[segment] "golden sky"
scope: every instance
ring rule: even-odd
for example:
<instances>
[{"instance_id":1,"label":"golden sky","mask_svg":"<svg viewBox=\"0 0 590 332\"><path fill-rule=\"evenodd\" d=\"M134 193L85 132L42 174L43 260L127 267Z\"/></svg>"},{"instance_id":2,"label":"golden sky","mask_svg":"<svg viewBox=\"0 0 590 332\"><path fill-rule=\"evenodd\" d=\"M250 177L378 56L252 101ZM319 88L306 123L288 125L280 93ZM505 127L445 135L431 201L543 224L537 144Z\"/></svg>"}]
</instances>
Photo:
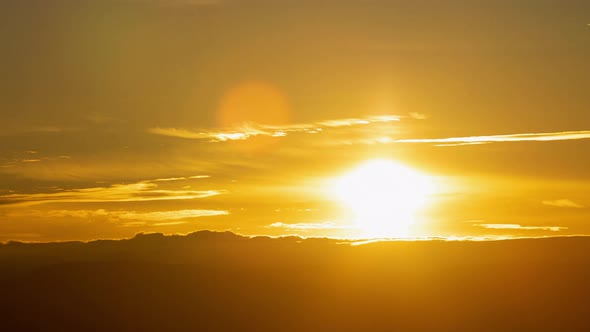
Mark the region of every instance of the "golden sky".
<instances>
[{"instance_id":1,"label":"golden sky","mask_svg":"<svg viewBox=\"0 0 590 332\"><path fill-rule=\"evenodd\" d=\"M380 209L385 204L395 211L390 219L401 218L419 184L411 178L418 174L431 188L412 212L411 237L462 237L549 236L590 233L590 2L534 0L505 1L395 1L103 0L7 0L0 3L0 241L82 240L129 237L139 232L185 233L205 229L251 234L355 237L363 234L353 216L355 202L363 202L363 209ZM333 187L348 181L374 184L343 200ZM377 161L395 165L391 174L361 170ZM350 178L361 171L363 178Z\"/></svg>"}]
</instances>

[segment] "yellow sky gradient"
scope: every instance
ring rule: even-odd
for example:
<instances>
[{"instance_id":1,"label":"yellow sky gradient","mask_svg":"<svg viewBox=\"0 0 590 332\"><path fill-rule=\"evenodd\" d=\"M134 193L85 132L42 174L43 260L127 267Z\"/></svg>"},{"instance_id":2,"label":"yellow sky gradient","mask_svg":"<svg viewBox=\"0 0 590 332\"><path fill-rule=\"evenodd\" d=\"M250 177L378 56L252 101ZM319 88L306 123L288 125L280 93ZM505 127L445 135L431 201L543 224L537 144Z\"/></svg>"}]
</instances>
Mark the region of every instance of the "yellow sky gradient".
<instances>
[{"instance_id":1,"label":"yellow sky gradient","mask_svg":"<svg viewBox=\"0 0 590 332\"><path fill-rule=\"evenodd\" d=\"M590 235L590 63L590 4L586 1L300 1L165 0L7 1L0 3L1 38L0 87L0 240L43 241L130 237L139 232L186 233L199 230L229 230L242 234L362 237L348 205L330 191L329 184L373 160L388 160L428 177L435 189L416 213L410 237L487 238ZM412 193L412 182L400 182L401 190ZM402 199L390 198L393 208Z\"/></svg>"}]
</instances>

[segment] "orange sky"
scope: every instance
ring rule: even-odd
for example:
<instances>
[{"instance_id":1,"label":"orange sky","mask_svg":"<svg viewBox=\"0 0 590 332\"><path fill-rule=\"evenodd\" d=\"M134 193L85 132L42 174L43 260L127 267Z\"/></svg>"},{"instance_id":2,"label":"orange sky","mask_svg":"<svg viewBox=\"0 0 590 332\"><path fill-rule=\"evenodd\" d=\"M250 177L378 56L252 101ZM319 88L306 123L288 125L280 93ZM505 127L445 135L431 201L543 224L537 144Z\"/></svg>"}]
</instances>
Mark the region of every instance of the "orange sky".
<instances>
[{"instance_id":1,"label":"orange sky","mask_svg":"<svg viewBox=\"0 0 590 332\"><path fill-rule=\"evenodd\" d=\"M480 237L590 234L590 139L590 26L588 1L369 1L93 0L10 0L0 3L1 38L0 89L0 240L41 241L129 237L138 232L185 233L201 229L228 230L245 234L297 234L307 236L359 236L350 208L329 191L328 184L372 160L391 160L428 177L437 188L416 213L411 236ZM412 192L412 183L402 183L403 189Z\"/></svg>"}]
</instances>

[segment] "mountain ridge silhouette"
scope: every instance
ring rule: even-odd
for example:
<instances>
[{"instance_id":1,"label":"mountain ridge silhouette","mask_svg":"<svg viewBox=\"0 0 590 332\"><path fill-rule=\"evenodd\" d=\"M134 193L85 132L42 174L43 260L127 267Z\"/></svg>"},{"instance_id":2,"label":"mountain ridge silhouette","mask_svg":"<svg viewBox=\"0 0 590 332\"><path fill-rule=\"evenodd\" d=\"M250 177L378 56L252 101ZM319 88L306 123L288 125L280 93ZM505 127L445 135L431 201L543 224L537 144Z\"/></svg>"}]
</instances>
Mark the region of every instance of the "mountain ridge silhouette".
<instances>
[{"instance_id":1,"label":"mountain ridge silhouette","mask_svg":"<svg viewBox=\"0 0 590 332\"><path fill-rule=\"evenodd\" d=\"M185 235L139 234L130 239L81 242L29 243L11 242L0 245L0 289L2 296L0 322L7 331L162 331L417 331L586 331L590 308L587 303L590 293L590 237L572 237L486 241L385 241L353 246L347 241L337 239L288 237L247 237L228 232L199 231Z\"/></svg>"}]
</instances>

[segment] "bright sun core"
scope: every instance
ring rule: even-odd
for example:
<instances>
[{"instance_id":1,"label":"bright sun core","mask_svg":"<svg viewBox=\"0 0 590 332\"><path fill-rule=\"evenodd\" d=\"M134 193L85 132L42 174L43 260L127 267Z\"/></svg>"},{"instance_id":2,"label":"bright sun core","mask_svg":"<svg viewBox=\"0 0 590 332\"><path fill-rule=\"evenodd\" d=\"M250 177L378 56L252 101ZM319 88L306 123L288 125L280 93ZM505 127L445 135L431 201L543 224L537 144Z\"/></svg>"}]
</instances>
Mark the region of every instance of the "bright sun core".
<instances>
[{"instance_id":1,"label":"bright sun core","mask_svg":"<svg viewBox=\"0 0 590 332\"><path fill-rule=\"evenodd\" d=\"M424 204L428 195L433 192L433 184L430 178L408 167L389 160L371 160L341 177L337 178L332 188L332 193L352 211L356 225L361 231L361 237L404 237L409 235L410 228L414 222L415 214Z\"/></svg>"}]
</instances>

